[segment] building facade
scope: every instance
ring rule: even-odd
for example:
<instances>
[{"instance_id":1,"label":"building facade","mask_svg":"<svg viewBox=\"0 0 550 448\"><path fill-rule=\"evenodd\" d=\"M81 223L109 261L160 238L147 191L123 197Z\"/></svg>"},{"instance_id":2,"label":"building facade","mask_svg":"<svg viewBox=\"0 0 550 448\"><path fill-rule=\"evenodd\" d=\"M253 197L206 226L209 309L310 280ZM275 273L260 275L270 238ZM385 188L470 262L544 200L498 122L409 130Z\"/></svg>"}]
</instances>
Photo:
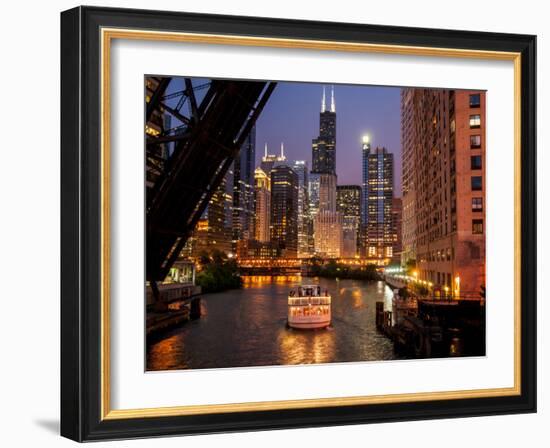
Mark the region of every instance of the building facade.
<instances>
[{"instance_id":1,"label":"building facade","mask_svg":"<svg viewBox=\"0 0 550 448\"><path fill-rule=\"evenodd\" d=\"M292 168L298 177L298 257L302 258L312 255L313 249L312 228L309 207L308 178L308 169L307 162L302 160L297 160L292 163Z\"/></svg>"},{"instance_id":2,"label":"building facade","mask_svg":"<svg viewBox=\"0 0 550 448\"><path fill-rule=\"evenodd\" d=\"M392 239L393 241L392 258L391 260L392 264L400 264L403 249L402 244L402 229L403 203L402 198L398 198L394 197L392 201Z\"/></svg>"},{"instance_id":3,"label":"building facade","mask_svg":"<svg viewBox=\"0 0 550 448\"><path fill-rule=\"evenodd\" d=\"M363 171L363 233L364 256L369 258L386 259L393 257L392 208L394 178L393 173L393 155L385 148L378 147L372 150L367 137L362 143Z\"/></svg>"},{"instance_id":4,"label":"building facade","mask_svg":"<svg viewBox=\"0 0 550 448\"><path fill-rule=\"evenodd\" d=\"M288 165L278 165L273 168L270 173L271 181L271 202L270 225L270 241L276 243L280 250L281 256L288 258L293 258L297 257L298 245L298 199L299 181L298 176Z\"/></svg>"},{"instance_id":5,"label":"building facade","mask_svg":"<svg viewBox=\"0 0 550 448\"><path fill-rule=\"evenodd\" d=\"M206 208L182 251L182 255L194 257L197 257L204 253L210 254L215 251L221 251L227 254L233 253L232 241L231 212L232 197L228 191L228 179L232 179L229 171L212 196Z\"/></svg>"},{"instance_id":6,"label":"building facade","mask_svg":"<svg viewBox=\"0 0 550 448\"><path fill-rule=\"evenodd\" d=\"M321 174L319 173L309 172L308 184L309 206L309 210L310 218L313 220L319 210L320 180Z\"/></svg>"},{"instance_id":7,"label":"building facade","mask_svg":"<svg viewBox=\"0 0 550 448\"><path fill-rule=\"evenodd\" d=\"M485 284L485 97L485 93L480 91L467 91L412 89L404 89L401 98L402 117L407 123L402 128L403 155L407 154L407 162L403 166L403 177L405 186L405 171L410 170L407 174L407 195L404 190L404 208L411 202L414 207L416 222L410 223L404 209L403 231L404 253L412 239L415 243L417 270L421 279L426 280L457 298L479 297L481 286ZM411 193L411 199L405 199Z\"/></svg>"},{"instance_id":8,"label":"building facade","mask_svg":"<svg viewBox=\"0 0 550 448\"><path fill-rule=\"evenodd\" d=\"M255 202L254 225L254 239L261 242L270 242L270 224L271 202L271 181L270 176L265 173L260 167L255 170Z\"/></svg>"},{"instance_id":9,"label":"building facade","mask_svg":"<svg viewBox=\"0 0 550 448\"><path fill-rule=\"evenodd\" d=\"M401 89L401 134L402 156L402 206L403 210L402 217L402 244L401 263L404 267L410 263L416 263L417 223L416 204L416 157L417 147L421 142L419 136L422 130L424 114L422 113L423 105L422 97L416 89Z\"/></svg>"},{"instance_id":10,"label":"building facade","mask_svg":"<svg viewBox=\"0 0 550 448\"><path fill-rule=\"evenodd\" d=\"M359 241L361 218L361 208L362 188L358 185L337 185L337 210L342 216L342 222L343 244L341 257L348 258L352 258L359 254Z\"/></svg>"}]
</instances>

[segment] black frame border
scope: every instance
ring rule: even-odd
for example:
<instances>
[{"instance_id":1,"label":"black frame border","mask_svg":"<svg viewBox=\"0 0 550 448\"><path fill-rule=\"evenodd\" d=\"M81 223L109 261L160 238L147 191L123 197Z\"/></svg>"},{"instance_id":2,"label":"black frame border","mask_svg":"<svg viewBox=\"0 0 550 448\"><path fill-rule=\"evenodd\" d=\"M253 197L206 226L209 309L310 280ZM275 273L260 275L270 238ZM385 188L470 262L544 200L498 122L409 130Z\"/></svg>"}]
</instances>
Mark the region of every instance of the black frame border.
<instances>
[{"instance_id":1,"label":"black frame border","mask_svg":"<svg viewBox=\"0 0 550 448\"><path fill-rule=\"evenodd\" d=\"M536 302L537 298L536 205L536 36L526 35L324 22L95 7L78 7L61 13L61 435L77 441L81 441L306 427L536 412ZM376 404L300 409L227 413L181 416L101 420L101 245L101 125L100 118L101 96L101 52L100 31L101 27L297 39L514 52L521 53L521 379L521 395L497 397L443 400L405 403Z\"/></svg>"}]
</instances>

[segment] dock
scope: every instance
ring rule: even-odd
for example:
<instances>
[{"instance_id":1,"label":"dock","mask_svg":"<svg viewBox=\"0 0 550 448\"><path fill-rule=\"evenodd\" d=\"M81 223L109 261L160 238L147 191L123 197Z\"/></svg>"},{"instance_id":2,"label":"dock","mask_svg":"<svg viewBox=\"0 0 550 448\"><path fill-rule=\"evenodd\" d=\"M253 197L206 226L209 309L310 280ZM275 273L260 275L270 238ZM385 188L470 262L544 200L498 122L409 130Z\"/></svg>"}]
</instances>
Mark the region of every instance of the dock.
<instances>
[{"instance_id":1,"label":"dock","mask_svg":"<svg viewBox=\"0 0 550 448\"><path fill-rule=\"evenodd\" d=\"M160 300L154 303L151 288L147 286L146 327L146 336L148 337L156 335L181 325L186 322L201 318L201 298L200 296L201 288L190 283L171 283L159 285L159 292Z\"/></svg>"},{"instance_id":2,"label":"dock","mask_svg":"<svg viewBox=\"0 0 550 448\"><path fill-rule=\"evenodd\" d=\"M483 300L452 300L414 297L405 299L393 298L392 311L384 310L384 302L376 302L376 327L378 331L393 341L395 352L416 358L428 358L458 356L483 356L485 352L485 305Z\"/></svg>"}]
</instances>

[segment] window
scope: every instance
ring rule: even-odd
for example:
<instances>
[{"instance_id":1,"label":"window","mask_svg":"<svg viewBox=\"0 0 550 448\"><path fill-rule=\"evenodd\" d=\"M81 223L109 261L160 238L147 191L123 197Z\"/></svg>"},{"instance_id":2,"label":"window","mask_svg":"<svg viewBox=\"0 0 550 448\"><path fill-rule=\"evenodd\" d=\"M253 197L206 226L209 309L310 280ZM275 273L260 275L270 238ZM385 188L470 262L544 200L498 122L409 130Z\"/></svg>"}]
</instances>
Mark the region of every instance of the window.
<instances>
[{"instance_id":1,"label":"window","mask_svg":"<svg viewBox=\"0 0 550 448\"><path fill-rule=\"evenodd\" d=\"M470 108L476 108L480 107L480 94L472 94L469 97Z\"/></svg>"},{"instance_id":2,"label":"window","mask_svg":"<svg viewBox=\"0 0 550 448\"><path fill-rule=\"evenodd\" d=\"M482 190L482 177L480 176L472 176L471 179L471 188L473 191L477 191Z\"/></svg>"},{"instance_id":3,"label":"window","mask_svg":"<svg viewBox=\"0 0 550 448\"><path fill-rule=\"evenodd\" d=\"M475 212L479 212L483 211L483 199L480 197L476 197L472 198L472 211Z\"/></svg>"},{"instance_id":4,"label":"window","mask_svg":"<svg viewBox=\"0 0 550 448\"><path fill-rule=\"evenodd\" d=\"M471 135L470 138L470 145L471 149L481 148L481 135Z\"/></svg>"},{"instance_id":5,"label":"window","mask_svg":"<svg viewBox=\"0 0 550 448\"><path fill-rule=\"evenodd\" d=\"M483 220L481 219L476 219L472 220L472 233L475 234L482 234L483 232Z\"/></svg>"},{"instance_id":6,"label":"window","mask_svg":"<svg viewBox=\"0 0 550 448\"><path fill-rule=\"evenodd\" d=\"M470 128L479 128L481 124L481 118L479 114L475 114L477 115L470 115L469 122Z\"/></svg>"},{"instance_id":7,"label":"window","mask_svg":"<svg viewBox=\"0 0 550 448\"><path fill-rule=\"evenodd\" d=\"M481 155L474 155L476 156L471 156L471 169L474 170L478 170L482 168L482 162Z\"/></svg>"}]
</instances>

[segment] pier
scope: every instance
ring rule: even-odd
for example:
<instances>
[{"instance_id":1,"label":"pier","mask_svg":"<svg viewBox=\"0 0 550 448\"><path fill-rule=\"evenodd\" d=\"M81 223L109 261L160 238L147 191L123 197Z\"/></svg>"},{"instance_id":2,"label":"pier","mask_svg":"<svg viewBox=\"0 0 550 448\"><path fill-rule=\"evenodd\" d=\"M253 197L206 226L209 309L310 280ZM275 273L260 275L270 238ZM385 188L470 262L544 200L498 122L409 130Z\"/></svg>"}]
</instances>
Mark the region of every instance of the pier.
<instances>
[{"instance_id":1,"label":"pier","mask_svg":"<svg viewBox=\"0 0 550 448\"><path fill-rule=\"evenodd\" d=\"M156 335L163 331L168 330L188 321L197 319L201 317L201 288L191 283L170 283L158 285L159 301L153 300L153 293L150 286L147 286L146 292L147 300L146 327L146 333L147 337Z\"/></svg>"},{"instance_id":2,"label":"pier","mask_svg":"<svg viewBox=\"0 0 550 448\"><path fill-rule=\"evenodd\" d=\"M394 298L391 311L384 309L384 302L376 302L376 329L393 341L395 352L418 358L424 358L458 356L483 356L485 352L485 335L482 329L485 318L485 303L480 300L457 300L421 298L406 299Z\"/></svg>"}]
</instances>

